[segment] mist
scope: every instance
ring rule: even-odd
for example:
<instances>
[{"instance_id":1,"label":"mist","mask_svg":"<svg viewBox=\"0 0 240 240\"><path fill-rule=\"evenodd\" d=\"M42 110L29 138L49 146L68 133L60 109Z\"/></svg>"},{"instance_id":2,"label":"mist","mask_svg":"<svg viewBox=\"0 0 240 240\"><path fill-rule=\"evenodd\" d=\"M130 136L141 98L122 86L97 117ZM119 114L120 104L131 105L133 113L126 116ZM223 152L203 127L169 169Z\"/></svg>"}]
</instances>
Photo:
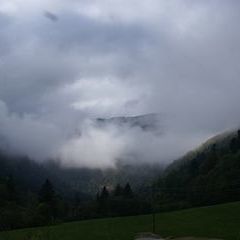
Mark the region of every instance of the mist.
<instances>
[{"instance_id":1,"label":"mist","mask_svg":"<svg viewBox=\"0 0 240 240\"><path fill-rule=\"evenodd\" d=\"M87 1L83 0L39 1L2 0L0 6L0 148L11 153L26 155L39 162L43 162L49 159L58 159L64 167L80 167L101 168L114 167L119 160L129 163L169 163L200 144L213 135L239 126L240 112L238 104L240 99L239 63L240 53L240 32L238 26L240 18L240 4L236 1L209 1L145 0L140 3L135 1ZM97 118L127 117L143 115L150 113L160 114L159 123L161 135L154 131L146 131L138 126L111 124L101 127L95 124Z\"/></svg>"}]
</instances>

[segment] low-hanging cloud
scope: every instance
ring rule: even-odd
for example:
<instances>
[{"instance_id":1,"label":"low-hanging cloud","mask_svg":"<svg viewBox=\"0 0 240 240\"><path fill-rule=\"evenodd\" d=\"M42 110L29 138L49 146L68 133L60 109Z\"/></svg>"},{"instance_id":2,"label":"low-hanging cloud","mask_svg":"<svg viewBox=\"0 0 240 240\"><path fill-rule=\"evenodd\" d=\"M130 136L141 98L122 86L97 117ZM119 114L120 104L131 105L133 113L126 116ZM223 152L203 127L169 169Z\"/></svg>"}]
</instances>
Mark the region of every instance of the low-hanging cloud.
<instances>
[{"instance_id":1,"label":"low-hanging cloud","mask_svg":"<svg viewBox=\"0 0 240 240\"><path fill-rule=\"evenodd\" d=\"M3 144L4 150L12 151L15 153L23 155L28 155L36 160L40 160L45 159L53 155L63 138L61 135L62 132L54 125L37 119L33 116L25 114L21 116L9 112L5 104L0 101L0 133L1 140Z\"/></svg>"},{"instance_id":2,"label":"low-hanging cloud","mask_svg":"<svg viewBox=\"0 0 240 240\"><path fill-rule=\"evenodd\" d=\"M148 162L151 163L159 163L163 165L187 151L190 146L189 143L190 138L195 144L197 139L192 139L192 136L188 136L187 142L183 141L182 136L172 132L171 129L162 128L160 124L160 118L155 118L155 115L147 115L148 119L143 121L143 126L135 123L131 124L131 117L122 122L121 118L115 122L114 121L109 123L104 119L107 123L103 125L99 125L97 120L82 120L80 124L74 125L74 129L61 129L61 124L52 124L34 116L28 115L18 115L14 113L10 113L5 104L0 101L0 117L1 149L17 154L26 155L40 162L49 159L58 159L62 166L67 167L107 168L116 166L118 162L139 164ZM145 116L140 116L141 121ZM154 123L150 120L154 117Z\"/></svg>"},{"instance_id":3,"label":"low-hanging cloud","mask_svg":"<svg viewBox=\"0 0 240 240\"><path fill-rule=\"evenodd\" d=\"M127 161L168 162L194 147L213 134L238 126L240 117L239 103L240 73L239 63L240 55L240 32L238 28L240 4L236 1L207 1L147 0L141 1L105 0L101 1L69 0L36 1L2 0L0 6L0 134L3 144L9 151L27 155L39 161L50 158L61 158L62 165L69 166L102 167L113 166L118 160L123 158ZM88 122L98 118L109 118L113 116L131 116L158 112L164 117L160 119L164 133L158 136L135 127L124 128L114 125L102 128Z\"/></svg>"},{"instance_id":4,"label":"low-hanging cloud","mask_svg":"<svg viewBox=\"0 0 240 240\"><path fill-rule=\"evenodd\" d=\"M119 162L127 164L158 163L164 166L171 160L175 159L188 150L187 148L195 146L188 143L191 140L194 145L203 136L198 136L198 138L190 136L189 135L186 141L183 140L181 135L175 133L168 129L167 132L161 132L161 129L154 128L146 129L142 128L138 125L133 125L129 124L129 117L127 121L121 123L119 119L115 122L108 123L103 126L96 124L96 121L88 121L82 124L82 129L81 134L76 136L68 141L62 146L58 156L62 165L68 167L95 167L102 168L115 167Z\"/></svg>"}]
</instances>

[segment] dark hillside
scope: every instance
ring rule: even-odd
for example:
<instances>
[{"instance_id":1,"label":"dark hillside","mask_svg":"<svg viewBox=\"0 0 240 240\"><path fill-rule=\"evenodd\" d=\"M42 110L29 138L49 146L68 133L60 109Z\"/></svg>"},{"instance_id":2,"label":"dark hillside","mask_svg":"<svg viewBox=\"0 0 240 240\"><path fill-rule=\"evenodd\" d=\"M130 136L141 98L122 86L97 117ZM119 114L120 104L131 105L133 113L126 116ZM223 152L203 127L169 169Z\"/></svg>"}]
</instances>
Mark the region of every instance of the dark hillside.
<instances>
[{"instance_id":1,"label":"dark hillside","mask_svg":"<svg viewBox=\"0 0 240 240\"><path fill-rule=\"evenodd\" d=\"M231 201L236 201L240 199L240 131L225 135L227 137L212 139L206 143L197 151L174 163L166 170L164 176L161 177L156 185L158 191L159 207L161 208L184 207L221 203Z\"/></svg>"}]
</instances>

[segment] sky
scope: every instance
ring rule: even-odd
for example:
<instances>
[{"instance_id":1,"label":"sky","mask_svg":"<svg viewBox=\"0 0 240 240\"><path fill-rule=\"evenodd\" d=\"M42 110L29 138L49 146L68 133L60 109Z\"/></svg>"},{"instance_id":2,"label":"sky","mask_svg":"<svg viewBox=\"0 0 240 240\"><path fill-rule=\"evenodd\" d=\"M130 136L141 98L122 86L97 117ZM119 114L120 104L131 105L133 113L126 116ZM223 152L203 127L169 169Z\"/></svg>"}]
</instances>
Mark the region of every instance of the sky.
<instances>
[{"instance_id":1,"label":"sky","mask_svg":"<svg viewBox=\"0 0 240 240\"><path fill-rule=\"evenodd\" d=\"M215 134L238 127L240 122L239 95L240 83L240 30L238 24L240 20L240 2L236 0L141 0L91 0L0 0L0 142L3 148L18 154L25 154L39 162L50 158L59 159L64 166L89 167L114 167L117 160L123 158L127 161L168 163L182 155ZM113 125L103 128L96 127L93 119L120 116L133 116L157 112L162 129L161 135L144 131L136 127L121 128Z\"/></svg>"}]
</instances>

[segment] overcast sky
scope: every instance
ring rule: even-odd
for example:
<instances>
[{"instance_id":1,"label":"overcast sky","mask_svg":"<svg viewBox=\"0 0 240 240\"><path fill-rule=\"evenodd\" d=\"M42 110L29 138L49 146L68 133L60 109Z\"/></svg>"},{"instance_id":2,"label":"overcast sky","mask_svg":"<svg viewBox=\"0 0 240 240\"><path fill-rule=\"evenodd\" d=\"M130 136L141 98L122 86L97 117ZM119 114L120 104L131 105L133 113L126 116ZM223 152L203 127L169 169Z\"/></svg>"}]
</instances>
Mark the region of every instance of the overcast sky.
<instances>
[{"instance_id":1,"label":"overcast sky","mask_svg":"<svg viewBox=\"0 0 240 240\"><path fill-rule=\"evenodd\" d=\"M145 161L171 161L213 135L238 126L240 122L240 78L240 2L236 0L107 0L0 0L0 136L7 148L18 153L25 154L40 161L50 157L60 157L66 165L98 167L114 165L115 160L130 152L138 154ZM106 129L97 129L87 120L99 117L126 116L138 115L147 113L160 113L164 135L157 136L134 129L129 129L124 131L110 127Z\"/></svg>"}]
</instances>

